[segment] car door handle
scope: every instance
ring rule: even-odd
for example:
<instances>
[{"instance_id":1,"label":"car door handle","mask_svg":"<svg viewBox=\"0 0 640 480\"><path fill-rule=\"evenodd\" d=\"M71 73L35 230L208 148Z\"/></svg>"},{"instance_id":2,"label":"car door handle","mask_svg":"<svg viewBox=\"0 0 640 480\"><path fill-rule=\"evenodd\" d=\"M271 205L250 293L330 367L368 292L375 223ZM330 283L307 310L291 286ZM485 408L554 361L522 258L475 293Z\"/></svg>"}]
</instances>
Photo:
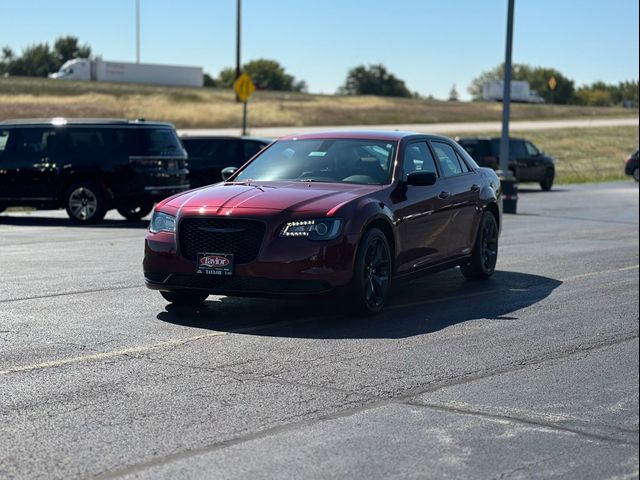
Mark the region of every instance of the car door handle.
<instances>
[{"instance_id":1,"label":"car door handle","mask_svg":"<svg viewBox=\"0 0 640 480\"><path fill-rule=\"evenodd\" d=\"M470 188L471 191L476 192L480 190L480 188L477 184L473 184Z\"/></svg>"},{"instance_id":2,"label":"car door handle","mask_svg":"<svg viewBox=\"0 0 640 480\"><path fill-rule=\"evenodd\" d=\"M443 199L445 199L449 197L451 193L443 191L438 195L438 198Z\"/></svg>"}]
</instances>

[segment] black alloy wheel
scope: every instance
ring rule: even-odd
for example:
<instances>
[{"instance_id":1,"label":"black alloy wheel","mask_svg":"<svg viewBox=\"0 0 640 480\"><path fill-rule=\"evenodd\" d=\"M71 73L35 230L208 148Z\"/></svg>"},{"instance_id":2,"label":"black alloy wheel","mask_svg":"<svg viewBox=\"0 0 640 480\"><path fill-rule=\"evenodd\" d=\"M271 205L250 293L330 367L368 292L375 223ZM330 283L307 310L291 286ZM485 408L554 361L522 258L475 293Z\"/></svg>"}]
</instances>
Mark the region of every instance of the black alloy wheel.
<instances>
[{"instance_id":1,"label":"black alloy wheel","mask_svg":"<svg viewBox=\"0 0 640 480\"><path fill-rule=\"evenodd\" d=\"M469 279L479 279L488 278L494 273L497 261L498 251L498 226L495 216L490 211L485 211L481 219L476 240L473 251L468 263L461 265L461 271L464 276Z\"/></svg>"},{"instance_id":2,"label":"black alloy wheel","mask_svg":"<svg viewBox=\"0 0 640 480\"><path fill-rule=\"evenodd\" d=\"M149 202L140 205L124 206L117 208L118 213L128 220L133 221L138 221L150 213L153 208L153 203Z\"/></svg>"},{"instance_id":3,"label":"black alloy wheel","mask_svg":"<svg viewBox=\"0 0 640 480\"><path fill-rule=\"evenodd\" d=\"M541 189L544 191L550 191L552 188L554 181L555 174L554 170L550 169L547 169L545 173L544 177L540 183Z\"/></svg>"},{"instance_id":4,"label":"black alloy wheel","mask_svg":"<svg viewBox=\"0 0 640 480\"><path fill-rule=\"evenodd\" d=\"M67 191L65 197L65 207L71 221L78 224L89 224L101 221L104 217L107 211L104 197L100 189L96 184L88 182L83 182L72 185Z\"/></svg>"},{"instance_id":5,"label":"black alloy wheel","mask_svg":"<svg viewBox=\"0 0 640 480\"><path fill-rule=\"evenodd\" d=\"M180 306L195 308L203 304L209 295L205 293L194 291L161 291L160 293L164 299L173 304Z\"/></svg>"},{"instance_id":6,"label":"black alloy wheel","mask_svg":"<svg viewBox=\"0 0 640 480\"><path fill-rule=\"evenodd\" d=\"M383 309L389 293L391 284L392 263L389 245L385 236L379 229L373 228L365 233L359 247L354 270L354 285L355 291L354 305L358 313L367 315L377 313Z\"/></svg>"}]
</instances>

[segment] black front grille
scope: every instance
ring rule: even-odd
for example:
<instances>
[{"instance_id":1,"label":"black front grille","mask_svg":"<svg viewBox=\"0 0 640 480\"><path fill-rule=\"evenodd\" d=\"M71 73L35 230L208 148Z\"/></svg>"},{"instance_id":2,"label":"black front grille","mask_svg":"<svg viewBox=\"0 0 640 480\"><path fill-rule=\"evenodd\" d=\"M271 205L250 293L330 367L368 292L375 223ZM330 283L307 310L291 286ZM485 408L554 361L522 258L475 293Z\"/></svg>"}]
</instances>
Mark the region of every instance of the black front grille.
<instances>
[{"instance_id":1,"label":"black front grille","mask_svg":"<svg viewBox=\"0 0 640 480\"><path fill-rule=\"evenodd\" d=\"M257 257L264 238L266 226L264 222L255 220L220 218L186 218L181 221L179 228L179 235L180 249L182 256L195 262L198 253L219 253L234 254L234 264L244 264L252 261Z\"/></svg>"}]
</instances>

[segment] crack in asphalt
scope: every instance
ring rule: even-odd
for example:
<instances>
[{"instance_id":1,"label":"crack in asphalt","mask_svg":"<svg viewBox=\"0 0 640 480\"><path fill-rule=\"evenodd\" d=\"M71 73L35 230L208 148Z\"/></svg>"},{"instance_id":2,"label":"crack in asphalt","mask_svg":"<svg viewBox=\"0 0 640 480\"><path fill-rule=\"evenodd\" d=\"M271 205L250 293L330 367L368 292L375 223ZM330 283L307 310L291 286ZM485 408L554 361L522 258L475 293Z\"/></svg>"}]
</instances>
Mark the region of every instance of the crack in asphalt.
<instances>
[{"instance_id":1,"label":"crack in asphalt","mask_svg":"<svg viewBox=\"0 0 640 480\"><path fill-rule=\"evenodd\" d=\"M122 290L140 288L145 288L145 285L136 285L121 286L111 287L106 287L91 289L72 291L62 292L49 294L15 298L5 299L0 299L0 303L6 303L39 299L49 298L72 295L78 295L106 291L115 290L113 291Z\"/></svg>"},{"instance_id":2,"label":"crack in asphalt","mask_svg":"<svg viewBox=\"0 0 640 480\"><path fill-rule=\"evenodd\" d=\"M308 418L280 425L204 446L163 456L146 462L130 465L121 469L99 474L96 478L102 480L113 479L202 454L209 453L258 439L264 438L303 427L326 421L349 417L362 412L388 405L408 405L446 411L450 413L479 416L496 420L506 420L572 434L595 440L619 444L637 446L638 444L599 434L592 433L521 417L514 417L432 405L423 403L411 402L411 398L427 393L434 392L452 386L464 384L516 371L542 363L570 357L577 354L605 348L626 342L639 340L638 331L633 331L611 336L598 342L587 343L551 352L543 356L517 360L493 369L472 373L467 373L438 384L406 390L402 394L390 397L382 397L361 395L364 401L353 407L314 418ZM344 393L359 395L358 392L344 391ZM319 384L316 388L325 388Z\"/></svg>"}]
</instances>

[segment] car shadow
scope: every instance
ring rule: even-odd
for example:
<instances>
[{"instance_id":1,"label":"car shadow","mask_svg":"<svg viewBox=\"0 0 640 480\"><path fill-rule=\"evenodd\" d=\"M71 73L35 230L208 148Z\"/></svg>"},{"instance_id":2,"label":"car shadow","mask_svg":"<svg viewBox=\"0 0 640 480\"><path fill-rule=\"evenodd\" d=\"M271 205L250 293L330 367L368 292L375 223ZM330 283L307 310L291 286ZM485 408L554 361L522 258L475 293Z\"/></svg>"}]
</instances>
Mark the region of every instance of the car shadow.
<instances>
[{"instance_id":1,"label":"car shadow","mask_svg":"<svg viewBox=\"0 0 640 480\"><path fill-rule=\"evenodd\" d=\"M112 219L108 218L103 220L99 223L86 225L80 225L74 224L66 217L39 216L37 215L20 215L12 216L10 212L9 214L0 215L0 225L6 225L30 227L53 227L86 228L121 228L142 229L147 228L150 220L130 221L123 219Z\"/></svg>"},{"instance_id":2,"label":"car shadow","mask_svg":"<svg viewBox=\"0 0 640 480\"><path fill-rule=\"evenodd\" d=\"M456 269L395 286L389 306L381 314L370 317L360 317L350 314L344 307L344 298L335 297L289 300L246 299L227 297L213 297L197 310L183 308L168 304L165 310L157 315L158 320L178 325L241 334L276 337L321 339L374 338L403 338L435 332L457 324L483 319L503 321L516 321L520 319L515 312L540 302L563 282L551 278L518 272L498 271L488 281L466 281Z\"/></svg>"}]
</instances>

